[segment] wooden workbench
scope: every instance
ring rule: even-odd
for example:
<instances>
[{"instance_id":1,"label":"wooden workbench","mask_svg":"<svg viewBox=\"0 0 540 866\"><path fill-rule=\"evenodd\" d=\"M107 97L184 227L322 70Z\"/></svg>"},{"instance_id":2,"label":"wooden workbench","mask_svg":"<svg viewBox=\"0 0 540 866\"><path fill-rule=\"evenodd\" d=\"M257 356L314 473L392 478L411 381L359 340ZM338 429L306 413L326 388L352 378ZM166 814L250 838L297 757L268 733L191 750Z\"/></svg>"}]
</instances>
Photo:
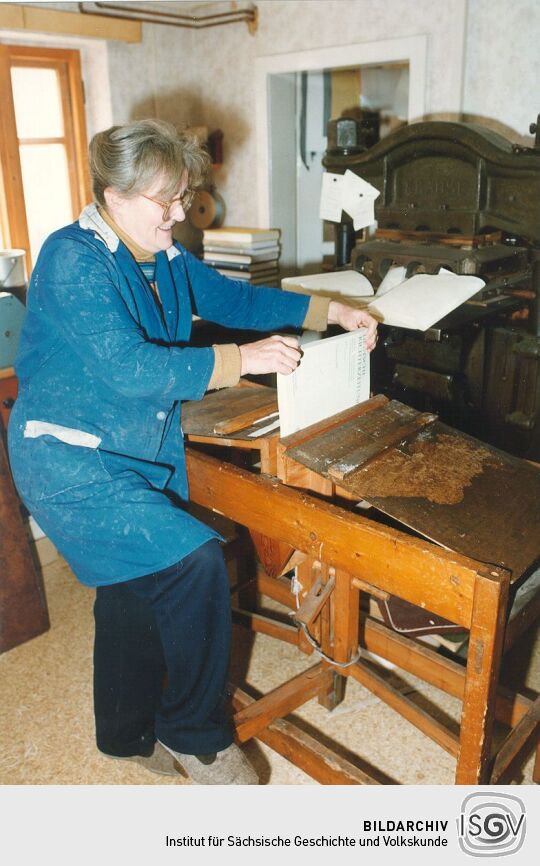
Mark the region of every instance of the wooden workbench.
<instances>
[{"instance_id":1,"label":"wooden workbench","mask_svg":"<svg viewBox=\"0 0 540 866\"><path fill-rule=\"evenodd\" d=\"M265 457L266 472L260 475L188 448L187 461L192 500L217 510L249 529L264 568L257 577L260 591L294 608L289 581L281 576L294 562L303 588L294 626L284 626L252 611L239 614L253 629L286 640L311 655L314 641L323 655L318 665L248 707L245 696L237 699L237 734L241 741L257 735L326 784L374 782L345 761L337 772L329 773L330 759L319 761L317 744L306 744L296 730L284 730L282 717L315 695L330 709L340 699L343 680L351 676L376 694L456 758L456 783L469 784L507 782L538 741L540 704L497 687L504 644L513 641L538 614L538 595L512 628L506 629L511 591L528 576L539 555L540 472L523 461L516 460L417 413L380 397L279 442L277 432L255 439L260 454L276 455L280 479L266 473L273 468L273 457ZM395 595L470 631L467 667L444 658L416 640L395 633L376 620L359 616L361 591L379 599ZM359 644L464 701L459 737L388 685L384 678L356 653ZM186 437L221 446L228 437L208 430L209 404L220 402L220 418L229 421L233 415L224 404L237 398L232 388L190 406ZM366 500L391 519L392 525L359 514L350 501ZM492 754L492 730L495 717L511 729L497 756ZM241 410L252 426L233 434L248 438L254 422L244 405ZM207 426L197 431L197 412L204 416ZM271 395L260 394L261 406L271 406ZM539 780L538 759L534 779Z\"/></svg>"}]
</instances>

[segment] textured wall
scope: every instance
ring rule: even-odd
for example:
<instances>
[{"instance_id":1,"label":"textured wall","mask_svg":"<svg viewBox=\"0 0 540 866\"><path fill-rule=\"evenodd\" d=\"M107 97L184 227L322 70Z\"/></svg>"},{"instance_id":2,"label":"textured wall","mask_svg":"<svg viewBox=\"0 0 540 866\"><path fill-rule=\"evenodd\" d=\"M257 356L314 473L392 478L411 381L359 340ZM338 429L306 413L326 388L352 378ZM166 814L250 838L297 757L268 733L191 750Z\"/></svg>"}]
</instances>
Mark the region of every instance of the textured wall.
<instances>
[{"instance_id":1,"label":"textured wall","mask_svg":"<svg viewBox=\"0 0 540 866\"><path fill-rule=\"evenodd\" d=\"M250 35L244 23L196 31L153 25L143 25L144 40L140 46L109 42L109 62L114 123L151 114L178 124L203 125L224 130L225 166L216 173L216 183L226 198L229 223L256 223L257 216L254 61L256 57L423 34L428 35L426 110L430 116L447 116L452 84L447 71L464 52L463 110L469 119L480 121L516 140L531 142L527 127L540 110L539 84L540 80L540 0L467 0L465 28L461 16L462 0L256 0L259 11L259 26L255 36ZM60 6L66 9L77 8L71 3Z\"/></svg>"},{"instance_id":2,"label":"textured wall","mask_svg":"<svg viewBox=\"0 0 540 866\"><path fill-rule=\"evenodd\" d=\"M198 105L201 90L197 72L197 59L194 55L193 35L191 31L175 27L143 24L143 42L136 44L109 42L109 61L114 122L118 123L150 116L155 116L179 125L197 123Z\"/></svg>"},{"instance_id":3,"label":"textured wall","mask_svg":"<svg viewBox=\"0 0 540 866\"><path fill-rule=\"evenodd\" d=\"M259 25L256 35L250 36L245 25L230 25L192 33L192 55L200 93L198 122L201 118L210 128L221 127L225 133L225 165L216 175L216 181L227 202L229 224L256 224L257 216L254 61L257 57L428 33L430 37L428 50L427 105L430 112L444 112L450 83L435 67L433 58L462 50L462 24L451 12L452 3L443 0L284 0L260 0L257 4L259 11Z\"/></svg>"},{"instance_id":4,"label":"textured wall","mask_svg":"<svg viewBox=\"0 0 540 866\"><path fill-rule=\"evenodd\" d=\"M442 0L258 0L259 28L252 37L243 23L193 32L145 24L144 43L140 47L110 43L109 58L112 79L113 113L116 122L151 113L177 123L201 124L224 129L225 166L216 173L216 182L227 203L229 223L257 223L254 59L263 56L423 34L428 35L426 108L429 116L448 117L451 82L447 71L465 50L463 108L467 115L518 140L528 141L528 124L540 110L539 83L540 1L536 0L468 0L465 27L459 14L461 2Z\"/></svg>"},{"instance_id":5,"label":"textured wall","mask_svg":"<svg viewBox=\"0 0 540 866\"><path fill-rule=\"evenodd\" d=\"M514 140L520 139L525 143L530 143L529 124L540 112L540 0L514 0L510 3L505 0L469 0L466 33L466 55L463 109L469 119L488 122L491 127Z\"/></svg>"}]
</instances>

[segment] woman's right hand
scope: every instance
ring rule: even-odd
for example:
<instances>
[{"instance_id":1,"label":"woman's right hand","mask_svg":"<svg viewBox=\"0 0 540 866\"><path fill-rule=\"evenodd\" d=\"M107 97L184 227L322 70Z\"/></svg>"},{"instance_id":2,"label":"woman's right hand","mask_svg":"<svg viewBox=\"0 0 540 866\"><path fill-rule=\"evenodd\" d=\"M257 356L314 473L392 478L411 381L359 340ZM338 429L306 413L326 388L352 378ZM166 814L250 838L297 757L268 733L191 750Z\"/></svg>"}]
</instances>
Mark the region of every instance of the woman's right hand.
<instances>
[{"instance_id":1,"label":"woman's right hand","mask_svg":"<svg viewBox=\"0 0 540 866\"><path fill-rule=\"evenodd\" d=\"M250 374L260 374L278 372L286 375L291 373L297 368L301 355L297 337L274 335L253 343L246 344L239 346L241 357L241 375Z\"/></svg>"}]
</instances>

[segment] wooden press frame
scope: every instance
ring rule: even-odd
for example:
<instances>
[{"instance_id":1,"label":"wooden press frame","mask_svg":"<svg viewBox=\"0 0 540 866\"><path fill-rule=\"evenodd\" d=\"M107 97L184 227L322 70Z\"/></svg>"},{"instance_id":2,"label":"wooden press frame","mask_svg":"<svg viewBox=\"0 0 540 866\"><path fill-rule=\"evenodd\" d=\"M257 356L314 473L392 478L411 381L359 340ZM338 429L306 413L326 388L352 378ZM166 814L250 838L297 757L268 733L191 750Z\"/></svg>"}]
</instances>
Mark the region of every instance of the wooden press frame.
<instances>
[{"instance_id":1,"label":"wooden press frame","mask_svg":"<svg viewBox=\"0 0 540 866\"><path fill-rule=\"evenodd\" d=\"M290 582L280 576L294 563L298 565L302 586L312 587L313 623L325 654L338 663L351 661L360 645L463 701L459 737L394 689L363 659L343 669L323 661L254 702L237 689L234 698L237 739L242 742L256 736L324 784L376 784L375 780L282 718L315 696L330 709L339 702L344 677L353 677L456 758L456 784L506 783L537 744L540 731L540 703L497 686L503 650L538 616L538 601L529 607L519 623L506 633L510 573L441 548L285 485L273 477L278 440L275 434L268 441L252 440L250 447L264 453L263 470L270 475L258 475L188 448L187 463L192 501L220 513L249 529L264 567L257 576L258 591L291 607ZM369 617L359 622L360 591L376 596L386 592L428 609L470 631L470 646L466 668L442 657L417 640L401 636ZM287 625L250 611L237 611L235 616L254 630L289 642L310 655L313 650L299 626ZM495 756L492 752L492 736L495 717L512 729ZM207 437L203 441L235 447L237 440ZM540 782L540 750L537 750L533 781Z\"/></svg>"}]
</instances>

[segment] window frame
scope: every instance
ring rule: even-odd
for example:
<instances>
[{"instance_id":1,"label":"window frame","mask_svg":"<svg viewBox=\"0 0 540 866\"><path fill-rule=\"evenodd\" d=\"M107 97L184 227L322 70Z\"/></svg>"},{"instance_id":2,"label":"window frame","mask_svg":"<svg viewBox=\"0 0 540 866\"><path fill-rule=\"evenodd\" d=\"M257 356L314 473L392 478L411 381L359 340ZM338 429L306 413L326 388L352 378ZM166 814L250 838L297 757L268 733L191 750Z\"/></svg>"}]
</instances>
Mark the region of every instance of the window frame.
<instances>
[{"instance_id":1,"label":"window frame","mask_svg":"<svg viewBox=\"0 0 540 866\"><path fill-rule=\"evenodd\" d=\"M10 247L25 249L27 270L30 275L32 264L28 228L24 200L24 193L11 79L11 67L18 66L52 68L58 72L64 122L64 135L61 141L65 144L72 206L74 218L92 198L87 158L87 141L84 105L84 92L81 71L80 52L75 49L61 49L10 44L0 45L0 222L5 243Z\"/></svg>"}]
</instances>

